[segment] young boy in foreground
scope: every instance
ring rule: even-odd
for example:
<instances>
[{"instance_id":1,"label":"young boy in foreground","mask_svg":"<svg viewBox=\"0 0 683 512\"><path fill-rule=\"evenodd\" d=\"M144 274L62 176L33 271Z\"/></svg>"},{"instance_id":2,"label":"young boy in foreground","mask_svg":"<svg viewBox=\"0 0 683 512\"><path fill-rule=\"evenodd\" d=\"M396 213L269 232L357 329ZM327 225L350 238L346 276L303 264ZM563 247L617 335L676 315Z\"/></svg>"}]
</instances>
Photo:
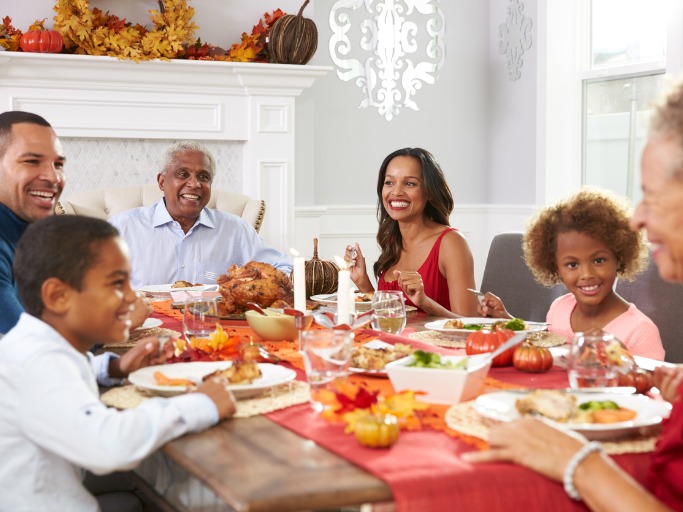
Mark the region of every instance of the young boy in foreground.
<instances>
[{"instance_id":1,"label":"young boy in foreground","mask_svg":"<svg viewBox=\"0 0 683 512\"><path fill-rule=\"evenodd\" d=\"M127 248L114 227L102 220L75 216L52 216L29 225L17 247L14 268L18 290L27 312L22 314L18 323L0 342L0 472L0 510L98 510L97 500L82 486L83 469L99 474L132 468L142 459L165 443L188 432L202 430L235 412L234 399L221 379L207 381L196 392L168 399L150 399L135 409L121 412L104 406L99 399L97 381L106 385L143 366L153 363L159 342L153 339L132 349L118 360L110 354L94 357L87 351L96 343L116 342L127 337L130 326L129 314L136 296L129 283L130 266Z\"/></svg>"}]
</instances>

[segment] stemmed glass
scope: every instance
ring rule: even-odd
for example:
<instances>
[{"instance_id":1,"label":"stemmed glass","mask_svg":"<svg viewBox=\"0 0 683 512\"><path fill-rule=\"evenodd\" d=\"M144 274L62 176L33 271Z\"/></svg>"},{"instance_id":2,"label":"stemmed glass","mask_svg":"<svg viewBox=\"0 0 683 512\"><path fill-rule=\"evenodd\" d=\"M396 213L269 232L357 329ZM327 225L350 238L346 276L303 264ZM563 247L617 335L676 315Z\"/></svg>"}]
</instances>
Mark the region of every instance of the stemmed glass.
<instances>
[{"instance_id":1,"label":"stemmed glass","mask_svg":"<svg viewBox=\"0 0 683 512\"><path fill-rule=\"evenodd\" d=\"M406 312L403 293L399 291L375 291L372 302L373 316L373 329L392 334L398 334L402 331L406 324Z\"/></svg>"},{"instance_id":2,"label":"stemmed glass","mask_svg":"<svg viewBox=\"0 0 683 512\"><path fill-rule=\"evenodd\" d=\"M190 337L197 337L206 338L216 329L216 325L219 319L217 302L215 298L204 298L190 300L185 303L183 314L183 328L186 339L189 343Z\"/></svg>"}]
</instances>

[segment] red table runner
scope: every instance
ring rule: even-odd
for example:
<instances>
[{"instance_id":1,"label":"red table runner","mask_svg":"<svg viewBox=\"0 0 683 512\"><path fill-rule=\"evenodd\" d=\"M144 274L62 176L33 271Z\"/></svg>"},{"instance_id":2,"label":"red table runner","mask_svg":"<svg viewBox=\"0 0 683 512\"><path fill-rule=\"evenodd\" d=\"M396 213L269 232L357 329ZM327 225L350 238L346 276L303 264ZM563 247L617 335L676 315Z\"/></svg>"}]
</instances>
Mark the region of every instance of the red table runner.
<instances>
[{"instance_id":1,"label":"red table runner","mask_svg":"<svg viewBox=\"0 0 683 512\"><path fill-rule=\"evenodd\" d=\"M310 439L334 453L359 466L385 481L391 488L397 511L470 510L502 511L519 510L544 512L550 507L555 511L587 510L585 506L570 499L559 484L519 466L503 463L472 465L461 460L459 454L475 449L471 440L443 426L444 431L426 429L416 432L402 432L398 442L389 449L372 449L361 446L353 436L344 433L344 424L332 425L313 412L308 405L301 405L268 414L269 419L305 438ZM566 371L555 367L550 372L542 374L526 374L510 368L492 368L485 384L488 388L523 387L563 388L568 386ZM303 363L295 342L264 342L266 347L297 371L297 378L304 380ZM643 482L650 454L628 454L613 457L621 466L639 481ZM458 354L464 351L436 347L400 336L386 335L367 330L357 334L359 344L374 336L389 342L399 341L440 353ZM385 393L393 390L388 379L354 376L349 377L354 382L363 382L371 389L379 389ZM232 322L224 327L243 333L250 331L246 322ZM169 328L178 328L178 319L158 314ZM430 410L443 417L448 406L431 406Z\"/></svg>"}]
</instances>

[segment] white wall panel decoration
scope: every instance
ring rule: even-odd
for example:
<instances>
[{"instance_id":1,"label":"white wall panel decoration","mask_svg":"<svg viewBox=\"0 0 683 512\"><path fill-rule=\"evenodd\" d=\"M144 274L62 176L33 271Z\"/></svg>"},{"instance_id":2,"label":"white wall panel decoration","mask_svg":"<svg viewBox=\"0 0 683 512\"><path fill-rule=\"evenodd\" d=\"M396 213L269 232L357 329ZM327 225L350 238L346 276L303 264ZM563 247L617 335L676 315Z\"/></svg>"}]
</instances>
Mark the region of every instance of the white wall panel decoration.
<instances>
[{"instance_id":1,"label":"white wall panel decoration","mask_svg":"<svg viewBox=\"0 0 683 512\"><path fill-rule=\"evenodd\" d=\"M506 56L506 63L510 80L515 81L521 77L521 68L523 64L523 60L524 52L530 49L532 44L531 30L532 28L532 20L524 15L524 4L519 0L510 0L507 10L507 18L505 22L499 26L499 35L498 48L500 53Z\"/></svg>"},{"instance_id":2,"label":"white wall panel decoration","mask_svg":"<svg viewBox=\"0 0 683 512\"><path fill-rule=\"evenodd\" d=\"M333 32L329 42L330 55L337 69L337 75L342 80L355 82L365 96L358 107L363 108L374 107L388 122L405 107L419 111L415 98L417 91L425 84L434 84L439 72L445 61L445 19L437 0L338 0L330 10L329 25Z\"/></svg>"},{"instance_id":3,"label":"white wall panel decoration","mask_svg":"<svg viewBox=\"0 0 683 512\"><path fill-rule=\"evenodd\" d=\"M257 195L266 202L266 215L259 233L275 247L288 254L293 242L294 214L294 176L287 161L258 161L258 185L260 193Z\"/></svg>"},{"instance_id":4,"label":"white wall panel decoration","mask_svg":"<svg viewBox=\"0 0 683 512\"><path fill-rule=\"evenodd\" d=\"M289 131L288 116L288 108L284 105L277 105L259 104L258 126L256 130L260 133L285 133Z\"/></svg>"}]
</instances>

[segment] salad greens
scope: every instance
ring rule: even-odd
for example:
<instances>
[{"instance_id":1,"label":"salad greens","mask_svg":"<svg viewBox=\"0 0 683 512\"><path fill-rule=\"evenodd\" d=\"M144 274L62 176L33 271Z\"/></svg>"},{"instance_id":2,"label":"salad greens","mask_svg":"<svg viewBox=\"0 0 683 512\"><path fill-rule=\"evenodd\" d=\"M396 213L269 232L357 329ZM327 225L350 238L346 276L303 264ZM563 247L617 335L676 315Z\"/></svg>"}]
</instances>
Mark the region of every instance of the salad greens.
<instances>
[{"instance_id":1,"label":"salad greens","mask_svg":"<svg viewBox=\"0 0 683 512\"><path fill-rule=\"evenodd\" d=\"M438 353L433 353L420 350L416 350L413 354L414 358L414 362L408 365L413 367L434 368L444 369L467 370L468 358L464 358L454 363L450 360L442 361L441 357Z\"/></svg>"},{"instance_id":2,"label":"salad greens","mask_svg":"<svg viewBox=\"0 0 683 512\"><path fill-rule=\"evenodd\" d=\"M519 331L527 329L526 328L526 326L525 321L519 318L515 318L505 323L503 327L506 329L509 329L515 331Z\"/></svg>"},{"instance_id":3,"label":"salad greens","mask_svg":"<svg viewBox=\"0 0 683 512\"><path fill-rule=\"evenodd\" d=\"M591 401L579 404L579 410L589 410L593 411L598 410L618 410L620 407L614 401L608 400L602 401Z\"/></svg>"}]
</instances>

